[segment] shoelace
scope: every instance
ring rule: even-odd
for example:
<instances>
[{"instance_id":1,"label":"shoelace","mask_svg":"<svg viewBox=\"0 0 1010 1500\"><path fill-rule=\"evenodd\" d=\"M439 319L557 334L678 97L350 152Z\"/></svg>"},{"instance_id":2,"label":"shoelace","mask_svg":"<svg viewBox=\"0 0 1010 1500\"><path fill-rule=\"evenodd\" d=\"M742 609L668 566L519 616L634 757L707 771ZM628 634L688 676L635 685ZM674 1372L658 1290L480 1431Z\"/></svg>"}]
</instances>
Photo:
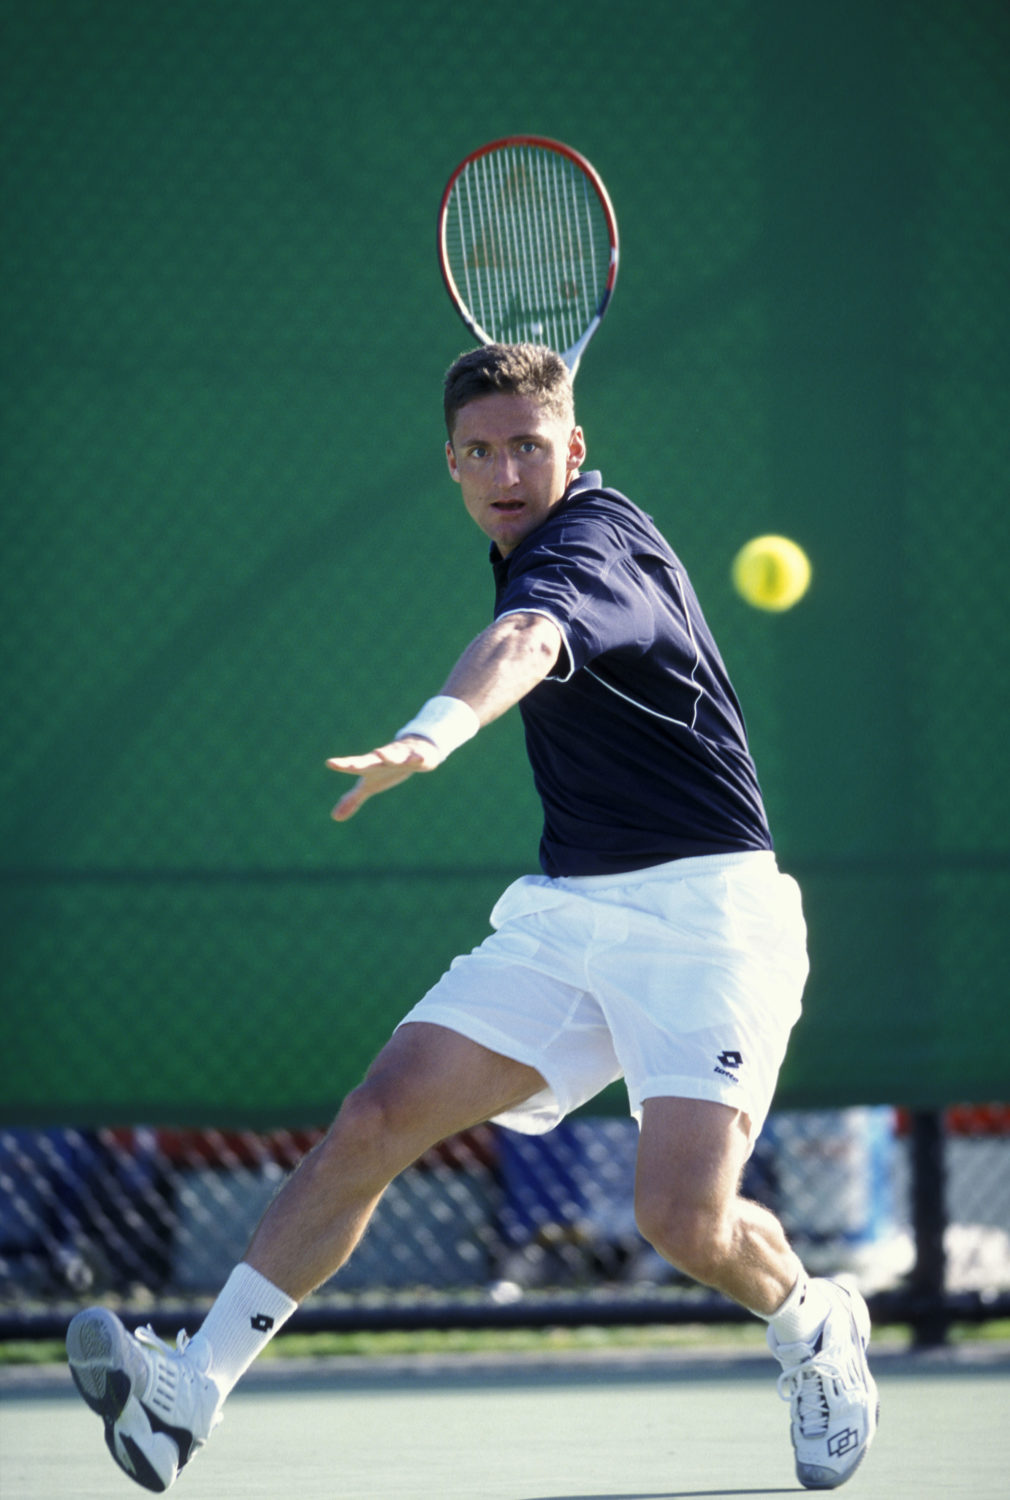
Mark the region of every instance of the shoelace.
<instances>
[{"instance_id":1,"label":"shoelace","mask_svg":"<svg viewBox=\"0 0 1010 1500\"><path fill-rule=\"evenodd\" d=\"M138 1342L153 1348L160 1353L167 1356L183 1353L191 1340L185 1330L180 1330L178 1335L175 1350L156 1334L149 1324L136 1329L134 1335Z\"/></svg>"},{"instance_id":2,"label":"shoelace","mask_svg":"<svg viewBox=\"0 0 1010 1500\"><path fill-rule=\"evenodd\" d=\"M174 1349L158 1336L150 1326L146 1325L135 1330L135 1337L138 1342L154 1350L159 1358L169 1361L183 1381L191 1387L195 1385L203 1373L194 1368L190 1362L182 1358L191 1341L185 1330L180 1330Z\"/></svg>"},{"instance_id":3,"label":"shoelace","mask_svg":"<svg viewBox=\"0 0 1010 1500\"><path fill-rule=\"evenodd\" d=\"M136 1328L134 1336L138 1342L153 1349L158 1357L171 1361L174 1368L191 1389L206 1377L187 1360L180 1358L185 1352L191 1341L185 1330L179 1330L175 1350L159 1337L149 1325ZM210 1419L210 1430L219 1425L224 1417L219 1405ZM206 1433L196 1437L198 1447L206 1440Z\"/></svg>"},{"instance_id":4,"label":"shoelace","mask_svg":"<svg viewBox=\"0 0 1010 1500\"><path fill-rule=\"evenodd\" d=\"M784 1400L790 1400L794 1394L797 1398L797 1415L801 1432L804 1437L823 1436L829 1426L830 1410L824 1386L824 1379L842 1379L842 1371L834 1361L821 1357L804 1361L793 1369L783 1371L777 1382L779 1395Z\"/></svg>"}]
</instances>

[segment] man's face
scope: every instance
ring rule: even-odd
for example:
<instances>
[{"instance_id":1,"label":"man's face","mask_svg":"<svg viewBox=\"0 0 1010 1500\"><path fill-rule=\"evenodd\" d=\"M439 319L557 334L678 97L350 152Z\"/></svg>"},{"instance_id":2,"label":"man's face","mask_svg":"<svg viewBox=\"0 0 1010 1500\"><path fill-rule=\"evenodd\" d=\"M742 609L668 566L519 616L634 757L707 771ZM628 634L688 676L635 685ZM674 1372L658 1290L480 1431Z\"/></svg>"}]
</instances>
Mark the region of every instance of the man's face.
<instances>
[{"instance_id":1,"label":"man's face","mask_svg":"<svg viewBox=\"0 0 1010 1500\"><path fill-rule=\"evenodd\" d=\"M473 401L459 409L451 442L445 445L450 474L461 486L465 508L483 532L495 543L505 557L547 517L578 473L586 451L581 429L547 413L537 399L497 392Z\"/></svg>"}]
</instances>

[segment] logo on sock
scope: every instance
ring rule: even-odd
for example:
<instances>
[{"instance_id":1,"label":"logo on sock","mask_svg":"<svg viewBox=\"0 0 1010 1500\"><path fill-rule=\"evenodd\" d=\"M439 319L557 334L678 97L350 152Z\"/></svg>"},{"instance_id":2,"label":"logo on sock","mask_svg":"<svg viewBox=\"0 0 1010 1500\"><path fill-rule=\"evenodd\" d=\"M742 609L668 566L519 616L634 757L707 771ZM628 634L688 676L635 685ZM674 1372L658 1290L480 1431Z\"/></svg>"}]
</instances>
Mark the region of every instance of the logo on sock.
<instances>
[{"instance_id":1,"label":"logo on sock","mask_svg":"<svg viewBox=\"0 0 1010 1500\"><path fill-rule=\"evenodd\" d=\"M268 1333L274 1328L274 1319L266 1314L258 1313L250 1319L251 1328L256 1331L262 1333Z\"/></svg>"}]
</instances>

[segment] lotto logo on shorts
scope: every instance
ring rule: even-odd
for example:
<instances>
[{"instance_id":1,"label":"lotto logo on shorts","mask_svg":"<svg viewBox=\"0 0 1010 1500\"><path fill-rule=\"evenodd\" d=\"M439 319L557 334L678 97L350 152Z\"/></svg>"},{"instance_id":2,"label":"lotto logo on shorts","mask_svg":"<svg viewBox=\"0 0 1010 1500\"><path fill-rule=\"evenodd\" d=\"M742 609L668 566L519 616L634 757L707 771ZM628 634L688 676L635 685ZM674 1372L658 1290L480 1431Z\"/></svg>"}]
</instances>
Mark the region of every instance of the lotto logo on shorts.
<instances>
[{"instance_id":1,"label":"lotto logo on shorts","mask_svg":"<svg viewBox=\"0 0 1010 1500\"><path fill-rule=\"evenodd\" d=\"M742 1054L734 1050L724 1050L719 1054L714 1071L729 1078L734 1082L740 1082L735 1073L742 1065L743 1061Z\"/></svg>"}]
</instances>

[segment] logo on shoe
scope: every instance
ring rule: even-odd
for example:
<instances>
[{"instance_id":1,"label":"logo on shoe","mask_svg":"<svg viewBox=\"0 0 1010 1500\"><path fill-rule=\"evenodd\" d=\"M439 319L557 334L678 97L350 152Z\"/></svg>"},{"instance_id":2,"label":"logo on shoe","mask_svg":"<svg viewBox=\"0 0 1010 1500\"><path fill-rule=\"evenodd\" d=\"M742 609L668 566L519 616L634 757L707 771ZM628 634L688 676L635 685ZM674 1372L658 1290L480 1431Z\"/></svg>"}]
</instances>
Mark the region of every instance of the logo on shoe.
<instances>
[{"instance_id":1,"label":"logo on shoe","mask_svg":"<svg viewBox=\"0 0 1010 1500\"><path fill-rule=\"evenodd\" d=\"M260 1313L250 1318L251 1328L254 1330L263 1333L268 1333L274 1328L274 1319L267 1315Z\"/></svg>"},{"instance_id":2,"label":"logo on shoe","mask_svg":"<svg viewBox=\"0 0 1010 1500\"><path fill-rule=\"evenodd\" d=\"M741 1052L734 1050L723 1050L718 1056L714 1072L729 1078L734 1082L739 1082L735 1072L743 1065L743 1058Z\"/></svg>"},{"instance_id":3,"label":"logo on shoe","mask_svg":"<svg viewBox=\"0 0 1010 1500\"><path fill-rule=\"evenodd\" d=\"M859 1445L859 1434L855 1429L849 1428L830 1436L827 1443L828 1452L830 1456L836 1458L844 1455Z\"/></svg>"}]
</instances>

